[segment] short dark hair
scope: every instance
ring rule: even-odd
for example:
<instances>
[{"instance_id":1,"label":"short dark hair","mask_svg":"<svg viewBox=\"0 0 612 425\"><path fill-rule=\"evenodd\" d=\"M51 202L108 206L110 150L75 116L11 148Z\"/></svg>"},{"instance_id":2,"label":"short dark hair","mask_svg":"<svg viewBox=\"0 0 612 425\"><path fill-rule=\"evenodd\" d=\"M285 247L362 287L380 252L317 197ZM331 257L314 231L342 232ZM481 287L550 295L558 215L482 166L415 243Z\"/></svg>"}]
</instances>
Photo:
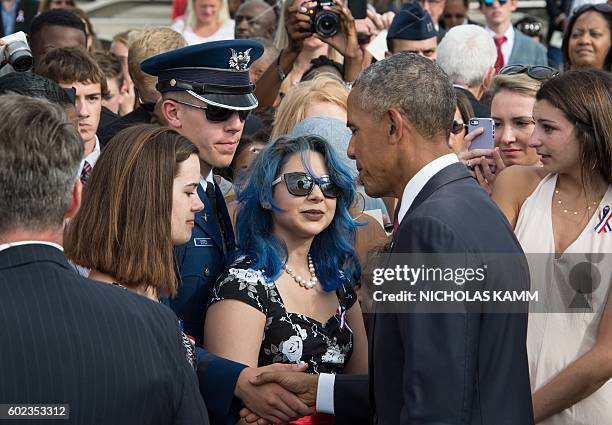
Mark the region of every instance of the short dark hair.
<instances>
[{"instance_id":1,"label":"short dark hair","mask_svg":"<svg viewBox=\"0 0 612 425\"><path fill-rule=\"evenodd\" d=\"M11 93L19 94L25 96L46 99L52 103L64 106L69 105L74 105L74 100L67 94L66 90L61 87L54 81L43 76L27 72L13 72L0 77L0 95Z\"/></svg>"},{"instance_id":2,"label":"short dark hair","mask_svg":"<svg viewBox=\"0 0 612 425\"><path fill-rule=\"evenodd\" d=\"M91 54L82 48L70 47L72 48L60 48L49 50L38 62L35 69L37 73L58 82L72 83L77 82L94 84L99 83L101 87L101 92L103 96L107 96L108 90L105 76L101 69Z\"/></svg>"},{"instance_id":3,"label":"short dark hair","mask_svg":"<svg viewBox=\"0 0 612 425\"><path fill-rule=\"evenodd\" d=\"M353 90L357 93L358 106L364 111L370 112L375 118L379 118L391 108L396 108L412 123L421 136L427 139L433 139L441 136L448 140L452 126L453 119L456 108L456 97L451 81L440 67L430 60L413 53L402 52L384 60L374 63L360 73L353 86Z\"/></svg>"},{"instance_id":4,"label":"short dark hair","mask_svg":"<svg viewBox=\"0 0 612 425\"><path fill-rule=\"evenodd\" d=\"M124 78L122 64L119 58L114 54L110 52L97 51L92 54L93 57L101 69L107 80L110 79L116 78L118 82L119 87L123 86Z\"/></svg>"},{"instance_id":5,"label":"short dark hair","mask_svg":"<svg viewBox=\"0 0 612 425\"><path fill-rule=\"evenodd\" d=\"M32 21L29 32L30 40L30 44L33 44L35 39L38 37L40 32L44 26L61 26L68 27L83 31L86 38L87 34L85 25L81 19L76 15L64 9L51 9L36 16Z\"/></svg>"},{"instance_id":6,"label":"short dark hair","mask_svg":"<svg viewBox=\"0 0 612 425\"><path fill-rule=\"evenodd\" d=\"M0 151L0 207L0 234L18 229L25 229L38 231L62 228L65 214L71 198L72 189L77 179L79 166L84 150L83 144L73 123L69 121L63 109L43 99L13 94L0 95Z\"/></svg>"}]
</instances>

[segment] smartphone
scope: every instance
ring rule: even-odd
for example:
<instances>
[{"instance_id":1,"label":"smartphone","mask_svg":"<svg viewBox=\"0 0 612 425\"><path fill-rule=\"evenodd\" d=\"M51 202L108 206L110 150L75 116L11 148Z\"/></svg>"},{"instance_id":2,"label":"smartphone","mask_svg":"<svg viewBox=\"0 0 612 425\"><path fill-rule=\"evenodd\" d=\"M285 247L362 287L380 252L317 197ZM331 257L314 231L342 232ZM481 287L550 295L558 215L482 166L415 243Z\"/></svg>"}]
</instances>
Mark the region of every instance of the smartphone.
<instances>
[{"instance_id":1,"label":"smartphone","mask_svg":"<svg viewBox=\"0 0 612 425\"><path fill-rule=\"evenodd\" d=\"M367 16L367 7L368 3L367 0L348 0L348 7L354 19L365 19Z\"/></svg>"},{"instance_id":2,"label":"smartphone","mask_svg":"<svg viewBox=\"0 0 612 425\"><path fill-rule=\"evenodd\" d=\"M495 125L493 119L489 118L470 118L469 122L468 131L470 133L480 127L484 127L484 132L473 140L470 145L469 150L480 149L494 149L494 143Z\"/></svg>"}]
</instances>

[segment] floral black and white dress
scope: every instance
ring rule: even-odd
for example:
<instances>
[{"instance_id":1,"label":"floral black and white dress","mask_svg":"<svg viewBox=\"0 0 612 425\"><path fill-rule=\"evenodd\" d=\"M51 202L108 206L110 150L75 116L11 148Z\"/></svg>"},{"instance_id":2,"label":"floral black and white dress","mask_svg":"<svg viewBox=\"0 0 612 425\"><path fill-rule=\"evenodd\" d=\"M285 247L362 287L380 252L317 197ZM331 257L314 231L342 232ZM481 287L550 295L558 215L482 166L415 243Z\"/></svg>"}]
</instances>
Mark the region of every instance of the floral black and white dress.
<instances>
[{"instance_id":1,"label":"floral black and white dress","mask_svg":"<svg viewBox=\"0 0 612 425\"><path fill-rule=\"evenodd\" d=\"M216 282L210 304L227 299L239 300L255 308L265 314L266 320L258 362L259 367L275 363L293 363L308 362L308 373L342 373L351 356L353 347L353 336L345 315L357 299L354 290L348 281L341 284L336 292L339 302L338 310L325 324L301 314L288 312L274 282L267 279L262 270L255 270L250 267L254 264L253 259L244 256L237 259L231 267L222 274Z\"/></svg>"}]
</instances>

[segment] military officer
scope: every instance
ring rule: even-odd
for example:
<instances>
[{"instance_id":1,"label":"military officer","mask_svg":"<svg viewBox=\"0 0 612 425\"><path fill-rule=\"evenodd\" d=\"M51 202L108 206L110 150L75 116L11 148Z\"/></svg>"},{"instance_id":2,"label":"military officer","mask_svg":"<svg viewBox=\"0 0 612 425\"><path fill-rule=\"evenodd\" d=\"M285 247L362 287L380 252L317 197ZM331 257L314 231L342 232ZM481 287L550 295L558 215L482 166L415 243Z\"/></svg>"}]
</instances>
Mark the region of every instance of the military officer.
<instances>
[{"instance_id":1,"label":"military officer","mask_svg":"<svg viewBox=\"0 0 612 425\"><path fill-rule=\"evenodd\" d=\"M226 40L195 45L156 55L142 62L141 67L144 72L158 77L157 90L162 93L161 111L167 124L192 141L199 149L201 177L198 193L205 205L205 209L196 215L192 239L186 244L175 247L175 255L180 277L178 295L168 303L183 322L184 332L195 339L197 347L202 345L203 322L207 305L214 282L231 260L235 247L234 234L223 195L214 180L212 170L229 166L239 142L245 121L250 112L259 105L253 91L255 87L249 79L249 65L261 56L263 48L259 42L248 40Z\"/></svg>"}]
</instances>

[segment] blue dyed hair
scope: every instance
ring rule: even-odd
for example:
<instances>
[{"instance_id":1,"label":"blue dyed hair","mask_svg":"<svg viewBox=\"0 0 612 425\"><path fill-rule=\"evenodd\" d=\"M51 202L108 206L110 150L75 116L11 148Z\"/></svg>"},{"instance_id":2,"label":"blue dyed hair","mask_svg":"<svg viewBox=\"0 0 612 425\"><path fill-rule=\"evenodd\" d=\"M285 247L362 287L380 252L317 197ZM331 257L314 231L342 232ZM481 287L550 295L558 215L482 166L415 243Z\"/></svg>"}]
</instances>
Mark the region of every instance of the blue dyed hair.
<instances>
[{"instance_id":1,"label":"blue dyed hair","mask_svg":"<svg viewBox=\"0 0 612 425\"><path fill-rule=\"evenodd\" d=\"M304 154L309 151L319 152L323 157L331 180L339 189L334 217L328 227L314 237L310 253L317 272L317 276L324 290L331 291L336 290L340 283L356 282L360 274L359 262L353 246L357 224L349 214L349 209L353 203L356 195L355 183L350 170L342 163L332 147L326 140L316 136L304 136L293 138L284 136L279 138L261 152L251 165L248 180L236 187L237 195L240 207L237 217L237 236L241 252L253 258L257 262L252 266L256 270L264 269L267 278L274 280L279 276L288 257L287 248L284 242L271 233L274 211L283 211L273 203L273 188L272 183L280 174L289 157L297 153ZM309 170L309 166L302 155L305 170ZM272 208L265 208L261 205L270 205Z\"/></svg>"}]
</instances>

